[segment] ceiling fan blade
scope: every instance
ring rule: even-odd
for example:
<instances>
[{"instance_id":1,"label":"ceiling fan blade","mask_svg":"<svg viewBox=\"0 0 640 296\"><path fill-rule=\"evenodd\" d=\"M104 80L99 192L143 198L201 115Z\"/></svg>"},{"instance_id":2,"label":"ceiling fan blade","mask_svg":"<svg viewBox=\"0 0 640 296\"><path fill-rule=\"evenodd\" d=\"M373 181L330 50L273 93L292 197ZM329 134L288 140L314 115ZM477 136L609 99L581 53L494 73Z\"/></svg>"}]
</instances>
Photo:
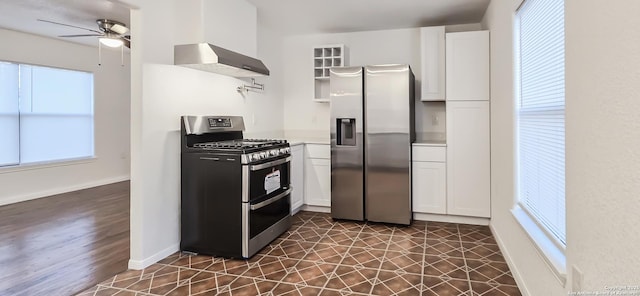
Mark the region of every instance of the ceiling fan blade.
<instances>
[{"instance_id":1,"label":"ceiling fan blade","mask_svg":"<svg viewBox=\"0 0 640 296\"><path fill-rule=\"evenodd\" d=\"M104 34L77 34L75 35L61 35L57 37L95 37L104 36Z\"/></svg>"},{"instance_id":2,"label":"ceiling fan blade","mask_svg":"<svg viewBox=\"0 0 640 296\"><path fill-rule=\"evenodd\" d=\"M116 33L121 35L126 33L126 32L130 30L126 27L122 25L118 24L115 24L108 29Z\"/></svg>"},{"instance_id":3,"label":"ceiling fan blade","mask_svg":"<svg viewBox=\"0 0 640 296\"><path fill-rule=\"evenodd\" d=\"M79 29L81 29L97 33L103 33L101 32L96 30L90 29L85 28L77 26L66 24L52 21L40 19L36 19L39 21L54 24L64 26L71 27Z\"/></svg>"}]
</instances>

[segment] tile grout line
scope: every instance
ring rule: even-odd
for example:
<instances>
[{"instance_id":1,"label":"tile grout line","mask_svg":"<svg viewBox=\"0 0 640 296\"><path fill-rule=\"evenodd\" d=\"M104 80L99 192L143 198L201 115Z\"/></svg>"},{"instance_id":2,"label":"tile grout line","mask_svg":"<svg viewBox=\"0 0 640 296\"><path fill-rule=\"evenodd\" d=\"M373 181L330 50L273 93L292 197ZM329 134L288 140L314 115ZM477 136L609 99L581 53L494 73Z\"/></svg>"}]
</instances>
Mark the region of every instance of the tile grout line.
<instances>
[{"instance_id":1,"label":"tile grout line","mask_svg":"<svg viewBox=\"0 0 640 296\"><path fill-rule=\"evenodd\" d=\"M151 274L150 282L148 292L151 293L151 289L153 285L153 282L155 278L155 272Z\"/></svg>"},{"instance_id":2,"label":"tile grout line","mask_svg":"<svg viewBox=\"0 0 640 296\"><path fill-rule=\"evenodd\" d=\"M467 275L467 282L469 289L468 295L473 296L473 290L470 277L468 264L467 263L464 246L462 242L462 238L460 229L459 224L456 224L456 228L458 232L459 244L460 244L461 252L464 264L465 264L465 271Z\"/></svg>"},{"instance_id":3,"label":"tile grout line","mask_svg":"<svg viewBox=\"0 0 640 296\"><path fill-rule=\"evenodd\" d=\"M420 295L422 295L424 291L423 290L425 286L424 282L425 274L426 255L427 245L427 233L428 229L427 224L425 221L424 230L424 238L422 256L421 280L420 291Z\"/></svg>"}]
</instances>

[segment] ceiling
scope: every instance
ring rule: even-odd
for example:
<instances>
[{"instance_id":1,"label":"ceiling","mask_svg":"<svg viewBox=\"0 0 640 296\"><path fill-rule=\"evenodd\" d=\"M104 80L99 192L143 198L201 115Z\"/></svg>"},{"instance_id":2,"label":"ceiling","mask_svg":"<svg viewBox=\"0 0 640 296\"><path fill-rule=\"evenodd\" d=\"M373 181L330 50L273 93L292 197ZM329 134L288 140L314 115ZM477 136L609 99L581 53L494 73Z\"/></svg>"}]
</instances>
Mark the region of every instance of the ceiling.
<instances>
[{"instance_id":1,"label":"ceiling","mask_svg":"<svg viewBox=\"0 0 640 296\"><path fill-rule=\"evenodd\" d=\"M41 19L97 30L96 20L104 18L119 21L129 26L129 8L108 0L0 0L0 9L2 13L0 19L0 27L29 33L57 38L58 35L82 34L92 34L84 30L36 21ZM76 37L74 38L58 38L91 46L97 46L98 42L96 37Z\"/></svg>"},{"instance_id":2,"label":"ceiling","mask_svg":"<svg viewBox=\"0 0 640 296\"><path fill-rule=\"evenodd\" d=\"M490 0L313 0L246 0L257 7L260 23L286 35L321 33L332 33L442 25L474 23L480 22L485 12ZM0 0L0 9L2 15L0 19L0 27L30 33L57 38L58 35L82 34L90 32L79 29L36 21L42 19L97 30L96 20L103 18L111 19L129 25L129 8L119 4L117 0ZM96 37L78 37L74 38L59 38L69 41L94 46L98 43Z\"/></svg>"},{"instance_id":3,"label":"ceiling","mask_svg":"<svg viewBox=\"0 0 640 296\"><path fill-rule=\"evenodd\" d=\"M491 0L313 0L247 0L258 8L258 16L261 23L286 35L320 33L333 33L402 28L443 25L476 23L480 22Z\"/></svg>"}]
</instances>

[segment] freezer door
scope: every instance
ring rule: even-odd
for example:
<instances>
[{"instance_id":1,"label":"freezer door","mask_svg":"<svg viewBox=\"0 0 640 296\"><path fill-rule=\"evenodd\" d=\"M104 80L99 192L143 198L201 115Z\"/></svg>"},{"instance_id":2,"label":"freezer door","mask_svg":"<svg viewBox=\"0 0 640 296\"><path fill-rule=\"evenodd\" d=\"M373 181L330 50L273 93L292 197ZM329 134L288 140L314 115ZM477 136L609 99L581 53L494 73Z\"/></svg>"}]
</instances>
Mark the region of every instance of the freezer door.
<instances>
[{"instance_id":1,"label":"freezer door","mask_svg":"<svg viewBox=\"0 0 640 296\"><path fill-rule=\"evenodd\" d=\"M330 74L330 98L331 130L330 134L331 144L331 208L332 218L364 221L364 183L363 167L364 149L363 128L364 124L363 117L363 67L347 67L345 68L332 68Z\"/></svg>"},{"instance_id":2,"label":"freezer door","mask_svg":"<svg viewBox=\"0 0 640 296\"><path fill-rule=\"evenodd\" d=\"M381 66L365 66L365 135L366 139L365 160L365 213L366 219L370 221L410 225L412 219L411 198L411 143L414 137L412 119L414 102L413 97L414 93L413 75L408 65L385 65Z\"/></svg>"}]
</instances>

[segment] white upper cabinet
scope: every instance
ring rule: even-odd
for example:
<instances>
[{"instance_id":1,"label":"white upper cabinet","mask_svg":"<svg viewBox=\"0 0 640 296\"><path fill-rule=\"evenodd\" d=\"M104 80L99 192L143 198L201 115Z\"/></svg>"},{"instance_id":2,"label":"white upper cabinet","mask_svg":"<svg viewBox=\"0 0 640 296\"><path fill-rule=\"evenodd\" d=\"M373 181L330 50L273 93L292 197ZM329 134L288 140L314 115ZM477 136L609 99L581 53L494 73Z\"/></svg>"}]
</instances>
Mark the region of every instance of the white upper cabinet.
<instances>
[{"instance_id":1,"label":"white upper cabinet","mask_svg":"<svg viewBox=\"0 0 640 296\"><path fill-rule=\"evenodd\" d=\"M489 68L489 31L474 31L470 32L446 33L446 101L474 101L489 100L490 75Z\"/></svg>"},{"instance_id":2,"label":"white upper cabinet","mask_svg":"<svg viewBox=\"0 0 640 296\"><path fill-rule=\"evenodd\" d=\"M445 26L438 26L436 27L426 27L420 28L420 35L421 71L421 101L445 101Z\"/></svg>"}]
</instances>

